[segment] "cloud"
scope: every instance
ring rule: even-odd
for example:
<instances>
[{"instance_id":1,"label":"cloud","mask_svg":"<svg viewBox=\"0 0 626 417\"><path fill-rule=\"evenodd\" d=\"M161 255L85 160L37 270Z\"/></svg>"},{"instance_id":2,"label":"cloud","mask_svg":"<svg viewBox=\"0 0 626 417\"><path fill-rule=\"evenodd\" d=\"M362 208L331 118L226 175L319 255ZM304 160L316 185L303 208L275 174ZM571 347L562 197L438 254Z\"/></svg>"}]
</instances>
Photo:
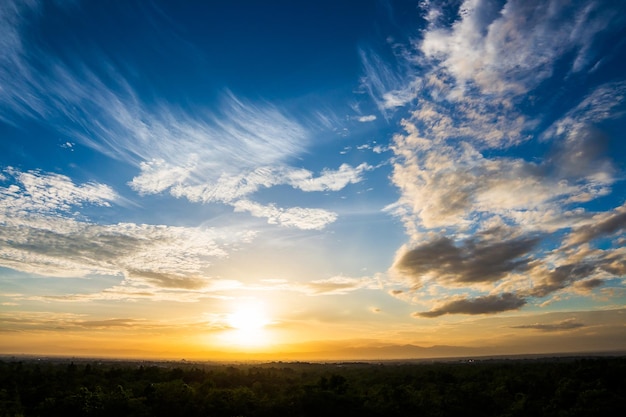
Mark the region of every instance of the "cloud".
<instances>
[{"instance_id":1,"label":"cloud","mask_svg":"<svg viewBox=\"0 0 626 417\"><path fill-rule=\"evenodd\" d=\"M10 215L19 215L27 213L34 213L52 215L64 213L68 214L71 210L79 208L86 204L107 207L120 198L110 186L94 182L90 182L80 185L75 185L69 177L60 174L46 173L34 170L25 172L9 167L3 171L5 175L0 178L1 182L12 182L6 187L0 187L0 208L9 222Z\"/></svg>"},{"instance_id":2,"label":"cloud","mask_svg":"<svg viewBox=\"0 0 626 417\"><path fill-rule=\"evenodd\" d=\"M525 325L510 326L513 328L524 329L529 329L538 330L544 332L555 332L567 330L571 330L580 328L585 327L585 324L577 321L575 318L571 318L559 322L542 324L538 323Z\"/></svg>"},{"instance_id":3,"label":"cloud","mask_svg":"<svg viewBox=\"0 0 626 417\"><path fill-rule=\"evenodd\" d=\"M383 54L363 50L364 86L383 114L385 110L405 108L408 115L401 120L403 131L394 135L389 149L393 152L391 180L401 193L398 201L385 209L403 220L410 241L399 249L390 274L408 287L412 296L405 299L438 305L421 317L435 317L445 314L470 314L474 311L498 312L518 308L536 299L571 291L587 295L613 278L622 277L625 266L622 249L615 245L624 232L623 206L596 212L590 211L600 199L610 196L623 175L614 157L607 152L616 140L605 127L623 116L626 84L620 77L589 84L586 90L579 90L572 84L599 63L591 48L617 33L623 21L621 7L597 2L526 1L510 0L503 2L470 0L459 3L457 8L437 2L423 2L420 7L428 25L409 46L396 47L393 59L384 61ZM432 294L464 288L474 296L438 304ZM573 93L555 109L553 101L546 103L545 95L560 94L565 90ZM397 101L384 99L399 96Z\"/></svg>"},{"instance_id":4,"label":"cloud","mask_svg":"<svg viewBox=\"0 0 626 417\"><path fill-rule=\"evenodd\" d=\"M531 238L523 238L506 241L488 242L469 240L457 247L450 238L442 237L408 250L400 256L394 267L404 275L409 276L418 284L431 277L435 280L450 285L462 285L476 283L495 282L506 277L509 273L523 271L528 268L526 257L537 244L539 240Z\"/></svg>"},{"instance_id":5,"label":"cloud","mask_svg":"<svg viewBox=\"0 0 626 417\"><path fill-rule=\"evenodd\" d=\"M142 300L180 302L196 302L207 299L230 299L229 292L243 289L244 285L239 281L215 278L194 281L180 275L174 276L175 280L169 280L163 281L163 274L142 272L137 276L133 270L133 278L126 278L117 285L109 287L97 292L71 293L60 295L33 295L29 296L22 294L4 294L4 296L17 301L30 301L64 303L81 303L97 301L131 301ZM146 280L144 275L153 275Z\"/></svg>"},{"instance_id":6,"label":"cloud","mask_svg":"<svg viewBox=\"0 0 626 417\"><path fill-rule=\"evenodd\" d=\"M553 150L530 161L513 157L488 157L476 147L482 143L481 128L473 130L478 136L463 134L461 139L454 134L454 129L449 127L453 116L447 116L449 123L433 122L433 129L424 124L424 117L434 117L424 106L404 123L406 135L395 135L392 149L397 156L393 168L392 180L402 191L401 202L410 210L411 216L417 215L422 224L428 228L465 224L467 220L481 213L494 213L511 221L540 229L553 228L565 205L572 202L585 202L607 194L616 179L614 164L602 150L602 136L595 128L579 126L575 134L570 129L568 139L555 145ZM532 224L523 218L533 212L545 214L542 221L535 215Z\"/></svg>"},{"instance_id":7,"label":"cloud","mask_svg":"<svg viewBox=\"0 0 626 417\"><path fill-rule=\"evenodd\" d=\"M467 298L461 298L455 299L441 303L431 310L426 312L419 312L412 314L416 317L433 318L448 314L467 314L471 315L486 314L491 314L518 309L527 304L525 300L511 293L506 293L499 295L490 295L471 299Z\"/></svg>"},{"instance_id":8,"label":"cloud","mask_svg":"<svg viewBox=\"0 0 626 417\"><path fill-rule=\"evenodd\" d=\"M577 281L579 281L590 276L596 269L596 265L589 263L570 264L560 265L549 271L543 271L543 268L538 268L533 274L535 277L535 284L529 292L531 296L540 297L544 297L551 293L566 287Z\"/></svg>"},{"instance_id":9,"label":"cloud","mask_svg":"<svg viewBox=\"0 0 626 417\"><path fill-rule=\"evenodd\" d=\"M20 312L13 317L0 314L0 322L7 331L15 331L19 332L26 331L76 332L87 331L97 329L103 331L114 331L118 333L129 331L135 334L140 333L159 331L165 331L174 332L190 328L210 330L221 330L223 326L213 326L211 322L174 322L156 321L147 319L127 318L122 317L101 319L97 318L90 318L80 314L47 312Z\"/></svg>"},{"instance_id":10,"label":"cloud","mask_svg":"<svg viewBox=\"0 0 626 417\"><path fill-rule=\"evenodd\" d=\"M365 74L361 81L361 85L364 89L375 102L380 112L386 117L389 110L404 106L416 98L418 94L421 81L417 80L409 81L401 71L407 71L402 69L392 68L384 61L382 57L372 50L360 49L359 52L363 69Z\"/></svg>"},{"instance_id":11,"label":"cloud","mask_svg":"<svg viewBox=\"0 0 626 417\"><path fill-rule=\"evenodd\" d=\"M338 191L344 188L349 184L359 183L362 179L361 175L364 172L375 168L367 163L363 163L355 167L343 163L338 170L332 170L326 169L317 177L313 177L311 172L307 170L288 170L285 174L286 182L294 187L308 192L315 191Z\"/></svg>"},{"instance_id":12,"label":"cloud","mask_svg":"<svg viewBox=\"0 0 626 417\"><path fill-rule=\"evenodd\" d=\"M359 116L357 119L358 121L363 123L375 121L377 119L376 115L366 115L362 116Z\"/></svg>"},{"instance_id":13,"label":"cloud","mask_svg":"<svg viewBox=\"0 0 626 417\"><path fill-rule=\"evenodd\" d=\"M568 244L573 245L590 242L601 237L613 235L626 229L626 203L610 212L599 213L593 216L588 223L577 228L568 236Z\"/></svg>"},{"instance_id":14,"label":"cloud","mask_svg":"<svg viewBox=\"0 0 626 417\"><path fill-rule=\"evenodd\" d=\"M303 191L338 191L348 184L361 181L360 173L369 168L366 164L354 168L344 163L338 170L325 169L317 178L309 170L290 168L285 162L303 152L311 134L300 124L289 118L276 108L270 105L262 107L241 101L228 92L222 106L221 114L215 115L207 114L204 120L196 119L180 111L175 113L170 109L162 109L155 114L144 108L118 110L112 116L129 112L138 113L136 117L108 121L113 126L117 126L119 136L131 139L124 143L115 144L110 150L102 149L101 143L107 143L109 139L105 138L93 146L104 152L124 152L123 157L138 155L140 173L129 182L132 189L142 194L154 194L168 192L175 197L199 203L224 203L234 206L238 200L249 199L251 195L260 189L286 184ZM145 121L139 126L134 122L136 118ZM272 222L279 225L287 225L287 222ZM289 222L290 226L298 226L297 222ZM176 150L185 149L183 153Z\"/></svg>"},{"instance_id":15,"label":"cloud","mask_svg":"<svg viewBox=\"0 0 626 417\"><path fill-rule=\"evenodd\" d=\"M320 230L337 219L337 214L333 212L321 209L294 207L290 208L279 208L274 205L263 205L247 200L238 200L233 205L236 212L247 212L255 217L268 218L268 224L275 224L287 227L293 227L305 230Z\"/></svg>"},{"instance_id":16,"label":"cloud","mask_svg":"<svg viewBox=\"0 0 626 417\"><path fill-rule=\"evenodd\" d=\"M236 250L237 245L249 242L254 235L248 231L229 228L217 229L181 227L125 223L109 224L94 224L81 216L80 211L85 204L109 205L118 198L110 187L97 183L76 184L65 176L34 171L23 173L13 168L5 171L12 182L0 190L0 266L25 272L51 276L83 276L91 274L119 275L132 282L140 281L154 288L177 288L192 290L210 286L211 276L206 272L212 260L225 257L229 250Z\"/></svg>"},{"instance_id":17,"label":"cloud","mask_svg":"<svg viewBox=\"0 0 626 417\"><path fill-rule=\"evenodd\" d=\"M341 276L337 276L321 280L316 280L297 286L310 295L342 295L356 290L365 288L372 289L378 289L379 287L374 280L368 277L356 278Z\"/></svg>"},{"instance_id":18,"label":"cloud","mask_svg":"<svg viewBox=\"0 0 626 417\"><path fill-rule=\"evenodd\" d=\"M596 278L588 279L587 280L579 281L574 284L574 288L581 293L585 294L589 294L592 290L605 284L606 283L604 280Z\"/></svg>"},{"instance_id":19,"label":"cloud","mask_svg":"<svg viewBox=\"0 0 626 417\"><path fill-rule=\"evenodd\" d=\"M462 3L458 12L459 19L448 27L434 23L425 33L418 47L424 56L437 61L455 80L457 89L463 93L473 87L479 88L482 93L499 95L522 94L538 86L540 82L554 75L554 63L565 54L572 53L578 54L571 64L571 71L578 72L594 64L589 47L600 33L618 29L620 20L618 8L604 7L596 2L581 2L574 4L557 0L546 1L536 0L510 0L504 3L468 0Z\"/></svg>"},{"instance_id":20,"label":"cloud","mask_svg":"<svg viewBox=\"0 0 626 417\"><path fill-rule=\"evenodd\" d=\"M141 98L129 80L104 53L94 48L92 54L62 61L21 32L31 13L26 5L10 4L2 10L0 21L7 23L5 40L0 45L9 55L0 65L0 78L4 81L0 96L2 121L13 124L37 122L52 126L65 136L97 151L136 167L139 171L127 184L141 195L164 193L196 203L220 203L232 205L238 200L250 200L258 190L286 184L302 191L337 191L349 184L362 181L361 174L371 167L342 165L338 169L326 168L318 175L289 165L293 160L306 152L314 135L320 131L319 124L296 117L285 109L261 100L254 102L240 98L226 89L214 108L186 107L158 100L148 103ZM31 23L33 31L47 17L41 12ZM299 221L277 221L273 224L298 227ZM298 216L293 209L285 209L291 217ZM330 119L318 112L318 120Z\"/></svg>"},{"instance_id":21,"label":"cloud","mask_svg":"<svg viewBox=\"0 0 626 417\"><path fill-rule=\"evenodd\" d=\"M0 229L0 265L25 272L51 276L84 276L89 274L126 275L130 278L141 278L157 286L188 288L198 287L203 280L208 281L209 277L201 279L196 276L202 274L211 263L211 258L223 258L227 253L225 249L230 243L245 242L248 238L245 233L224 230L127 224L100 225L66 219L40 218L31 216L11 219L12 225L3 219L4 227Z\"/></svg>"},{"instance_id":22,"label":"cloud","mask_svg":"<svg viewBox=\"0 0 626 417\"><path fill-rule=\"evenodd\" d=\"M130 269L127 272L129 278L134 279L139 279L160 288L175 288L191 290L196 290L201 289L207 285L207 279L202 277L185 275L183 274L165 273L154 271L145 271Z\"/></svg>"}]
</instances>

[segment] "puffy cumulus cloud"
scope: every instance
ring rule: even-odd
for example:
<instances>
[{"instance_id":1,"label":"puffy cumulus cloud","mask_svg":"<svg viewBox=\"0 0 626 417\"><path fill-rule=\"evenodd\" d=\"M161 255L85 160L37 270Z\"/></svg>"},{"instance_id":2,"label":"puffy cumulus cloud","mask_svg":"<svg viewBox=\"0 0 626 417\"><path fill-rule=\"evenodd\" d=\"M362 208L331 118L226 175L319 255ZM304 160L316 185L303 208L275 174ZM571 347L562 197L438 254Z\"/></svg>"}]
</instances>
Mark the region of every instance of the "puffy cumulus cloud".
<instances>
[{"instance_id":1,"label":"puffy cumulus cloud","mask_svg":"<svg viewBox=\"0 0 626 417\"><path fill-rule=\"evenodd\" d=\"M536 330L544 332L554 332L572 330L580 328L585 327L585 324L578 321L574 318L564 320L554 323L538 323L522 325L512 326L512 328L525 329L529 329Z\"/></svg>"},{"instance_id":2,"label":"puffy cumulus cloud","mask_svg":"<svg viewBox=\"0 0 626 417\"><path fill-rule=\"evenodd\" d=\"M523 298L511 293L504 293L497 295L490 295L473 298L454 298L438 304L430 311L413 313L414 317L433 318L448 314L467 314L471 315L486 314L490 314L519 309L526 304L526 300Z\"/></svg>"},{"instance_id":3,"label":"puffy cumulus cloud","mask_svg":"<svg viewBox=\"0 0 626 417\"><path fill-rule=\"evenodd\" d=\"M465 241L462 246L457 246L450 238L442 237L412 248L401 255L394 268L406 276L410 276L419 285L430 279L449 285L464 285L476 283L492 283L504 278L509 274L526 270L528 266L528 256L537 244L539 239L526 237L504 241L479 241L472 239Z\"/></svg>"},{"instance_id":4,"label":"puffy cumulus cloud","mask_svg":"<svg viewBox=\"0 0 626 417\"><path fill-rule=\"evenodd\" d=\"M459 7L457 20L450 26L442 25L439 20L433 20L418 47L425 57L436 60L455 80L457 89L462 91L476 87L483 93L501 95L526 93L554 74L554 62L566 54L573 53L576 57L571 64L571 71L576 72L588 69L596 63L590 49L591 44L598 41L598 35L619 27L621 18L619 7L607 7L600 2L566 2L559 0L509 0L505 2L497 2L482 0L466 0ZM431 2L430 7L438 7Z\"/></svg>"},{"instance_id":5,"label":"puffy cumulus cloud","mask_svg":"<svg viewBox=\"0 0 626 417\"><path fill-rule=\"evenodd\" d=\"M552 150L530 161L514 156L488 157L477 146L469 133L459 136L449 136L448 124L435 124L433 128L424 125L422 115L428 110L422 109L413 114L412 118L403 123L407 134L395 136L392 149L396 155L392 179L402 192L400 203L410 210L407 222L416 219L426 228L453 226L463 224L479 214L496 214L524 227L544 230L558 227L566 204L586 202L609 193L611 185L616 181L616 167L603 150L601 133L589 125L585 128L579 127L575 134L570 131L567 140L555 143ZM543 213L542 219L535 215L529 218L532 213ZM576 217L573 211L567 217ZM482 141L480 136L475 140Z\"/></svg>"},{"instance_id":6,"label":"puffy cumulus cloud","mask_svg":"<svg viewBox=\"0 0 626 417\"><path fill-rule=\"evenodd\" d=\"M25 272L58 277L94 274L122 275L130 282L141 283L149 288L161 288L194 290L211 287L211 278L207 270L213 259L226 256L229 250L235 250L238 245L250 241L254 235L249 232L240 230L180 227L124 223L102 225L80 219L80 208L85 204L107 205L117 197L110 187L97 183L75 184L68 178L60 175L35 172L23 173L13 169L6 171L13 181L0 190L0 266Z\"/></svg>"},{"instance_id":7,"label":"puffy cumulus cloud","mask_svg":"<svg viewBox=\"0 0 626 417\"><path fill-rule=\"evenodd\" d=\"M521 308L529 302L543 303L566 292L589 294L611 282L617 286L625 271L624 251L619 243L624 241L624 206L599 208L606 204L599 199L609 197L624 174L608 150L614 141L606 127L623 117L626 83L620 76L589 84L585 91L573 87L572 80L603 65L593 48L623 28L623 6L600 2L525 1L513 0L502 2L467 0L456 6L432 1L420 3L427 25L418 38L395 55L397 62L389 63L373 52L363 52L364 86L382 111L404 107L408 115L400 122L403 130L395 135L389 148L393 153L391 179L401 192L397 202L388 206L386 210L402 218L411 241L398 250L391 274L408 290L394 289L396 298L435 304L431 310L417 315L434 318L446 314L489 314ZM572 92L558 107L546 111L546 91L566 90L572 85ZM435 302L447 290L458 291L464 287L471 295ZM606 57L616 52L609 46Z\"/></svg>"}]
</instances>

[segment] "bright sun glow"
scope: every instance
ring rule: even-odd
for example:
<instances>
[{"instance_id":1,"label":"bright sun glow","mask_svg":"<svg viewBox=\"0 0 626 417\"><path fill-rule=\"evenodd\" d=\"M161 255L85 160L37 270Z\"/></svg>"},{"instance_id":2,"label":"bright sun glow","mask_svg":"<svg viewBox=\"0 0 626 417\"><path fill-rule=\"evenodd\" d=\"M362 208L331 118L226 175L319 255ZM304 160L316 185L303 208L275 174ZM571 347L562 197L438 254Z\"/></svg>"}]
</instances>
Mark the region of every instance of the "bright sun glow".
<instances>
[{"instance_id":1,"label":"bright sun glow","mask_svg":"<svg viewBox=\"0 0 626 417\"><path fill-rule=\"evenodd\" d=\"M263 304L253 302L249 302L238 306L227 318L227 323L232 329L225 335L228 342L237 345L250 347L264 345L268 344L268 333L265 328L270 322Z\"/></svg>"}]
</instances>

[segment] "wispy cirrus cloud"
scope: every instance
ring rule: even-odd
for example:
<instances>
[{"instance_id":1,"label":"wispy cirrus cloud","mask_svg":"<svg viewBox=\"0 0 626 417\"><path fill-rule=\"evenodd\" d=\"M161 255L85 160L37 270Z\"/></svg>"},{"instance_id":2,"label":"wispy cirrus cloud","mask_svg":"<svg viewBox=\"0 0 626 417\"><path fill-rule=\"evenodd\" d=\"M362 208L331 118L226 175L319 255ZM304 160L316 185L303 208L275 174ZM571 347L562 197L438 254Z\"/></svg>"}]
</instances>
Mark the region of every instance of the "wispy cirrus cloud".
<instances>
[{"instance_id":1,"label":"wispy cirrus cloud","mask_svg":"<svg viewBox=\"0 0 626 417\"><path fill-rule=\"evenodd\" d=\"M89 56L79 57L70 52L72 60L62 59L21 34L27 18L37 9L37 1L32 6L8 2L0 18L7 26L7 38L2 46L11 57L3 61L0 76L5 82L0 92L1 114L5 122L20 123L20 119L43 122L54 127L70 138L102 153L137 167L139 172L129 182L131 188L141 194L169 193L178 198L185 198L192 202L232 204L240 199L250 200L257 190L286 184L304 192L336 191L351 183L359 182L365 165L354 167L344 164L336 170L327 167L318 174L291 166L292 161L307 151L318 124L290 114L285 109L261 100L254 102L239 98L226 89L218 104L212 107L175 105L162 100L145 101L136 91L132 78L126 77L103 51L95 50ZM28 24L36 26L46 15L38 15ZM295 207L284 210L298 211Z\"/></svg>"},{"instance_id":2,"label":"wispy cirrus cloud","mask_svg":"<svg viewBox=\"0 0 626 417\"><path fill-rule=\"evenodd\" d=\"M418 78L410 79L410 73L407 68L390 68L388 63L378 54L372 50L360 49L359 52L364 72L364 76L361 80L361 85L369 95L375 102L380 112L386 117L388 117L388 113L399 107L404 106L417 98L421 88L422 80Z\"/></svg>"}]
</instances>

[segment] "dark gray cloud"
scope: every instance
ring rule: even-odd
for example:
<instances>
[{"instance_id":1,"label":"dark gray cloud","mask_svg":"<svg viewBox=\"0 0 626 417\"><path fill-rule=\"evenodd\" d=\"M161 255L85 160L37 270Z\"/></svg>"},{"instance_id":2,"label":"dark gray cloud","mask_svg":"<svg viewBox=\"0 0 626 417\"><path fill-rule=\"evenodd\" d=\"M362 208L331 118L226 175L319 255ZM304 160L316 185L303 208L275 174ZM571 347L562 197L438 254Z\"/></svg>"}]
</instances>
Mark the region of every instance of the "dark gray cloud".
<instances>
[{"instance_id":1,"label":"dark gray cloud","mask_svg":"<svg viewBox=\"0 0 626 417\"><path fill-rule=\"evenodd\" d=\"M524 325L512 326L512 328L523 329L532 329L541 331L546 332L553 332L557 331L570 330L585 327L585 324L577 321L574 319L568 319L560 322L554 323L547 323L543 324L537 323Z\"/></svg>"},{"instance_id":2,"label":"dark gray cloud","mask_svg":"<svg viewBox=\"0 0 626 417\"><path fill-rule=\"evenodd\" d=\"M605 280L604 280L597 278L593 278L586 280L577 282L575 285L575 288L583 292L588 292L604 284L605 284Z\"/></svg>"},{"instance_id":3,"label":"dark gray cloud","mask_svg":"<svg viewBox=\"0 0 626 417\"><path fill-rule=\"evenodd\" d=\"M610 253L604 257L602 267L603 270L615 276L626 276L626 254L622 251L617 250L613 251L610 251Z\"/></svg>"},{"instance_id":4,"label":"dark gray cloud","mask_svg":"<svg viewBox=\"0 0 626 417\"><path fill-rule=\"evenodd\" d=\"M607 216L598 216L599 218L597 222L583 226L573 231L570 238L570 244L577 244L589 242L600 237L607 236L626 230L626 205L622 205Z\"/></svg>"},{"instance_id":5,"label":"dark gray cloud","mask_svg":"<svg viewBox=\"0 0 626 417\"><path fill-rule=\"evenodd\" d=\"M450 237L443 237L416 247L406 252L395 265L396 270L419 281L425 274L435 274L438 281L443 281L448 283L465 284L492 282L498 281L511 272L526 270L528 263L527 254L538 244L538 239L528 237L495 242L488 242L471 239L466 241L460 246L456 246Z\"/></svg>"},{"instance_id":6,"label":"dark gray cloud","mask_svg":"<svg viewBox=\"0 0 626 417\"><path fill-rule=\"evenodd\" d=\"M537 284L528 291L528 295L535 297L544 297L554 292L567 287L578 281L588 277L596 271L597 266L590 263L576 263L563 265L545 273L537 280Z\"/></svg>"},{"instance_id":7,"label":"dark gray cloud","mask_svg":"<svg viewBox=\"0 0 626 417\"><path fill-rule=\"evenodd\" d=\"M471 299L471 298L456 299L448 302L446 302L430 311L413 313L415 317L433 318L448 314L467 314L471 315L499 313L500 312L519 309L526 304L526 300L512 293L504 293L500 295L490 295Z\"/></svg>"}]
</instances>

